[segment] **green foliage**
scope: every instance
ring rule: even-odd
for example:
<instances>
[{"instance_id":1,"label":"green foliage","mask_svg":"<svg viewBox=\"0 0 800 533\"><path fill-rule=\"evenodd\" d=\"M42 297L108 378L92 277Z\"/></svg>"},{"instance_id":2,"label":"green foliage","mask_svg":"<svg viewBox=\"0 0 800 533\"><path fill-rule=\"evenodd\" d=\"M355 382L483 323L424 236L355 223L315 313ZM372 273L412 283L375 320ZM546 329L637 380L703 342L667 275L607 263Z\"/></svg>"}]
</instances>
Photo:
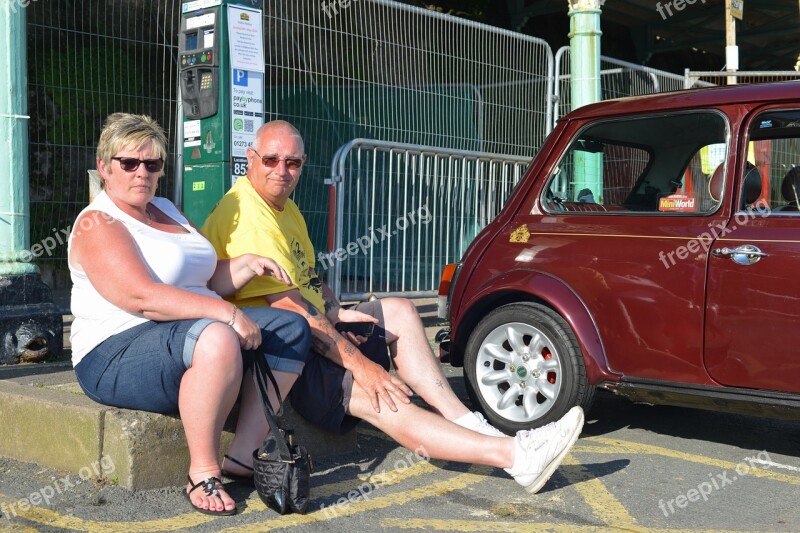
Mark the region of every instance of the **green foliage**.
<instances>
[{"instance_id":1,"label":"green foliage","mask_svg":"<svg viewBox=\"0 0 800 533\"><path fill-rule=\"evenodd\" d=\"M37 84L45 87L58 114L48 127L47 138L55 145L90 146L94 143L95 131L91 117L98 112L103 113L114 108L115 102L122 95L130 94L139 95L145 93L144 76L127 74L126 66L135 64L132 55L118 45L113 43L96 45L70 50L66 59L60 54L50 54L36 76Z\"/></svg>"}]
</instances>

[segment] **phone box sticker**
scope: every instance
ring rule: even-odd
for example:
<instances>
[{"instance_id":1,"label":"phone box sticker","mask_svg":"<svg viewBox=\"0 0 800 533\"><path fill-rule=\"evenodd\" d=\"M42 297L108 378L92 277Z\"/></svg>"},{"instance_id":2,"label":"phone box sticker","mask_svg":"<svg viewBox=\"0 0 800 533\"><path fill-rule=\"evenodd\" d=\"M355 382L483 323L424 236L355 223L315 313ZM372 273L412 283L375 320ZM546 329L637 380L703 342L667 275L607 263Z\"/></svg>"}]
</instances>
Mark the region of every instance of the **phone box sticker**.
<instances>
[{"instance_id":1,"label":"phone box sticker","mask_svg":"<svg viewBox=\"0 0 800 533\"><path fill-rule=\"evenodd\" d=\"M200 120L184 121L184 147L200 146L201 142L200 135L201 137L201 124Z\"/></svg>"},{"instance_id":2,"label":"phone box sticker","mask_svg":"<svg viewBox=\"0 0 800 533\"><path fill-rule=\"evenodd\" d=\"M692 212L696 211L696 206L697 202L695 197L693 196L682 194L674 194L659 199L659 203L658 210L665 212Z\"/></svg>"}]
</instances>

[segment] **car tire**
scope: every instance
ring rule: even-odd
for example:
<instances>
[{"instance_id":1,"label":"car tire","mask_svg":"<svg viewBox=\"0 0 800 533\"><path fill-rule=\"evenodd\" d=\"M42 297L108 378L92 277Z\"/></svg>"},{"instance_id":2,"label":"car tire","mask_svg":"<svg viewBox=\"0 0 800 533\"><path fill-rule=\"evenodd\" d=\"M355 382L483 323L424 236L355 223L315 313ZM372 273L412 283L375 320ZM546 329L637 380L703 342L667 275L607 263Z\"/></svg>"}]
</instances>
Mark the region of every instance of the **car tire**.
<instances>
[{"instance_id":1,"label":"car tire","mask_svg":"<svg viewBox=\"0 0 800 533\"><path fill-rule=\"evenodd\" d=\"M529 301L500 306L481 320L470 336L464 356L464 373L467 391L472 401L495 427L511 436L520 430L538 427L559 419L573 406L580 404L587 412L594 398L596 388L588 384L582 354L573 331L563 318L547 306Z\"/></svg>"}]
</instances>

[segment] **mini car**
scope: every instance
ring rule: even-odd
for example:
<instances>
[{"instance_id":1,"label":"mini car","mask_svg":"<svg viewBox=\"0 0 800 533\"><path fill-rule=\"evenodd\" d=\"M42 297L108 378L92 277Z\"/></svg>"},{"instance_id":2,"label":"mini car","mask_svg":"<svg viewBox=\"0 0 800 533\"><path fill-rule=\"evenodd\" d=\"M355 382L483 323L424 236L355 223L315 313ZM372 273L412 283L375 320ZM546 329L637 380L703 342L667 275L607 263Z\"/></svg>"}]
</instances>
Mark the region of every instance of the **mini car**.
<instances>
[{"instance_id":1,"label":"mini car","mask_svg":"<svg viewBox=\"0 0 800 533\"><path fill-rule=\"evenodd\" d=\"M446 265L439 288L440 316L449 319L449 329L439 333L441 360L463 367L469 396L495 426L509 433L555 421L573 405L590 406L599 388L639 401L796 419L800 405L800 283L794 279L800 268L800 82L690 90L607 101L579 108L561 119L496 217L477 235L458 264Z\"/></svg>"}]
</instances>

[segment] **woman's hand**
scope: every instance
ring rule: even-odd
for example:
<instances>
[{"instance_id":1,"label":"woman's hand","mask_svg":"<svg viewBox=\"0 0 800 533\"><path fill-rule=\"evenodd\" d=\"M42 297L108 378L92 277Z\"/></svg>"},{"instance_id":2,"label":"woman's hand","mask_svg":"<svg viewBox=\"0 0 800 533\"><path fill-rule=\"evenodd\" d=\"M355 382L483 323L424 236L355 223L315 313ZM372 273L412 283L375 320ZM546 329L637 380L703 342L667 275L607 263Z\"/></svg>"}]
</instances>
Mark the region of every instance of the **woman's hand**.
<instances>
[{"instance_id":1,"label":"woman's hand","mask_svg":"<svg viewBox=\"0 0 800 533\"><path fill-rule=\"evenodd\" d=\"M245 313L240 309L237 308L232 327L239 337L240 345L243 350L249 350L258 348L262 341L261 330L257 324Z\"/></svg>"},{"instance_id":2,"label":"woman's hand","mask_svg":"<svg viewBox=\"0 0 800 533\"><path fill-rule=\"evenodd\" d=\"M250 270L257 276L270 275L283 282L288 285L292 285L292 280L286 271L276 262L270 258L256 255L252 255L248 260L247 265Z\"/></svg>"},{"instance_id":3,"label":"woman's hand","mask_svg":"<svg viewBox=\"0 0 800 533\"><path fill-rule=\"evenodd\" d=\"M216 270L209 282L208 287L218 294L224 297L231 296L256 277L266 275L271 276L288 285L292 285L292 280L284 269L273 259L253 254L245 254L235 258L218 260Z\"/></svg>"}]
</instances>

